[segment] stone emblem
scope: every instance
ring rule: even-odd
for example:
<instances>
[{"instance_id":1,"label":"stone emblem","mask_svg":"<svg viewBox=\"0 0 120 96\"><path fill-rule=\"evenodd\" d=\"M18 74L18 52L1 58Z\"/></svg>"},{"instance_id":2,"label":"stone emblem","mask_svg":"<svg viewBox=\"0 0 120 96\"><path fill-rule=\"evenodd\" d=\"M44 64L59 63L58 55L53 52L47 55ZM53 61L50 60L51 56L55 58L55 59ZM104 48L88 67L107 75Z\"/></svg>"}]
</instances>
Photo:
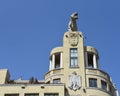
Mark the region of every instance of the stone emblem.
<instances>
[{"instance_id":1,"label":"stone emblem","mask_svg":"<svg viewBox=\"0 0 120 96\"><path fill-rule=\"evenodd\" d=\"M81 88L81 77L79 75L78 76L76 72L73 72L72 75L69 76L68 84L69 88L75 91Z\"/></svg>"},{"instance_id":2,"label":"stone emblem","mask_svg":"<svg viewBox=\"0 0 120 96\"><path fill-rule=\"evenodd\" d=\"M77 45L79 41L79 39L78 35L79 37L78 32L70 32L69 35L69 42L71 46L77 46Z\"/></svg>"}]
</instances>

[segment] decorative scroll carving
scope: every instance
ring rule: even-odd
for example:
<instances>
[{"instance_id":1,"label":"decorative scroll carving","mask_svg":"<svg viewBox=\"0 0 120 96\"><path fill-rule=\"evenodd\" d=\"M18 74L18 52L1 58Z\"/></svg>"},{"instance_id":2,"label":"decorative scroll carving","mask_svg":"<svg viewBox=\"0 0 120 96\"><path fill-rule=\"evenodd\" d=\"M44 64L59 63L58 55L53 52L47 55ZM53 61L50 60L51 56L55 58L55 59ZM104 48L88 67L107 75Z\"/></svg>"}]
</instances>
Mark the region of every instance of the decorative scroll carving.
<instances>
[{"instance_id":1,"label":"decorative scroll carving","mask_svg":"<svg viewBox=\"0 0 120 96\"><path fill-rule=\"evenodd\" d=\"M69 76L68 84L69 88L75 91L79 89L80 89L81 85L81 77L79 75L78 76L76 72L73 72L72 75Z\"/></svg>"}]
</instances>

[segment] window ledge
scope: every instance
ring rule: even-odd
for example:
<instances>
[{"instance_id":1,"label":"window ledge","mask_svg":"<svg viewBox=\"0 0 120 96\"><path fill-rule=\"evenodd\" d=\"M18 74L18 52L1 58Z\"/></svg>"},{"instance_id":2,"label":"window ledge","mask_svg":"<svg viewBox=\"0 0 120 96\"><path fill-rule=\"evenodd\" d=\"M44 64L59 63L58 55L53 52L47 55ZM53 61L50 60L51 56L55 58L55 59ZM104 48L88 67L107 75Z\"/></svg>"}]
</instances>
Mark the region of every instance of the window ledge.
<instances>
[{"instance_id":1,"label":"window ledge","mask_svg":"<svg viewBox=\"0 0 120 96\"><path fill-rule=\"evenodd\" d=\"M79 66L70 66L70 68L79 68Z\"/></svg>"}]
</instances>

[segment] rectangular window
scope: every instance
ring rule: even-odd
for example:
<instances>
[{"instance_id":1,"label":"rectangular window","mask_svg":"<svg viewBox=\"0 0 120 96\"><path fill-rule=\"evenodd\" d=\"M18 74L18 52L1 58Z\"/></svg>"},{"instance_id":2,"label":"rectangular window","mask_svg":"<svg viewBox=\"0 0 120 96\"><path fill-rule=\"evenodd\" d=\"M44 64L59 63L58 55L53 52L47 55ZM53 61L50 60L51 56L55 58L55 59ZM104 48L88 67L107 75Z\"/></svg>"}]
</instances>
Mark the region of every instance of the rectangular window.
<instances>
[{"instance_id":1,"label":"rectangular window","mask_svg":"<svg viewBox=\"0 0 120 96\"><path fill-rule=\"evenodd\" d=\"M78 67L78 53L77 48L71 48L70 51L70 67Z\"/></svg>"},{"instance_id":2,"label":"rectangular window","mask_svg":"<svg viewBox=\"0 0 120 96\"><path fill-rule=\"evenodd\" d=\"M97 87L97 79L91 78L89 78L89 87Z\"/></svg>"},{"instance_id":3,"label":"rectangular window","mask_svg":"<svg viewBox=\"0 0 120 96\"><path fill-rule=\"evenodd\" d=\"M25 94L25 96L39 96L39 94L37 93L29 93Z\"/></svg>"},{"instance_id":4,"label":"rectangular window","mask_svg":"<svg viewBox=\"0 0 120 96\"><path fill-rule=\"evenodd\" d=\"M3 96L19 96L19 94L6 94Z\"/></svg>"},{"instance_id":5,"label":"rectangular window","mask_svg":"<svg viewBox=\"0 0 120 96\"><path fill-rule=\"evenodd\" d=\"M57 93L45 93L44 96L59 96L59 94Z\"/></svg>"},{"instance_id":6,"label":"rectangular window","mask_svg":"<svg viewBox=\"0 0 120 96\"><path fill-rule=\"evenodd\" d=\"M53 79L53 83L56 84L61 82L60 79L60 78L56 79Z\"/></svg>"},{"instance_id":7,"label":"rectangular window","mask_svg":"<svg viewBox=\"0 0 120 96\"><path fill-rule=\"evenodd\" d=\"M101 80L101 88L105 90L107 90L107 83L106 82Z\"/></svg>"}]
</instances>

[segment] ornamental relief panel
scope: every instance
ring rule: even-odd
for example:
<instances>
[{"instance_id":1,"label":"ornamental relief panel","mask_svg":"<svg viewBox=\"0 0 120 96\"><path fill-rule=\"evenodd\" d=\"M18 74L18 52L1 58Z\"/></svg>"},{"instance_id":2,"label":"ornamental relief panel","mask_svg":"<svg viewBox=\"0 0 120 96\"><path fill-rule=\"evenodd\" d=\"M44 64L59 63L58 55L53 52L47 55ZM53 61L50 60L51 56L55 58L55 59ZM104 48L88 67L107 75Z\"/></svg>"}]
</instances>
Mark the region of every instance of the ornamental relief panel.
<instances>
[{"instance_id":1,"label":"ornamental relief panel","mask_svg":"<svg viewBox=\"0 0 120 96\"><path fill-rule=\"evenodd\" d=\"M70 89L75 91L81 88L81 78L79 74L78 76L76 72L73 72L72 75L69 76L68 85L68 86Z\"/></svg>"},{"instance_id":2,"label":"ornamental relief panel","mask_svg":"<svg viewBox=\"0 0 120 96\"><path fill-rule=\"evenodd\" d=\"M79 42L79 37L77 36L79 36L78 32L70 32L69 35L69 42L71 46L77 46Z\"/></svg>"}]
</instances>

